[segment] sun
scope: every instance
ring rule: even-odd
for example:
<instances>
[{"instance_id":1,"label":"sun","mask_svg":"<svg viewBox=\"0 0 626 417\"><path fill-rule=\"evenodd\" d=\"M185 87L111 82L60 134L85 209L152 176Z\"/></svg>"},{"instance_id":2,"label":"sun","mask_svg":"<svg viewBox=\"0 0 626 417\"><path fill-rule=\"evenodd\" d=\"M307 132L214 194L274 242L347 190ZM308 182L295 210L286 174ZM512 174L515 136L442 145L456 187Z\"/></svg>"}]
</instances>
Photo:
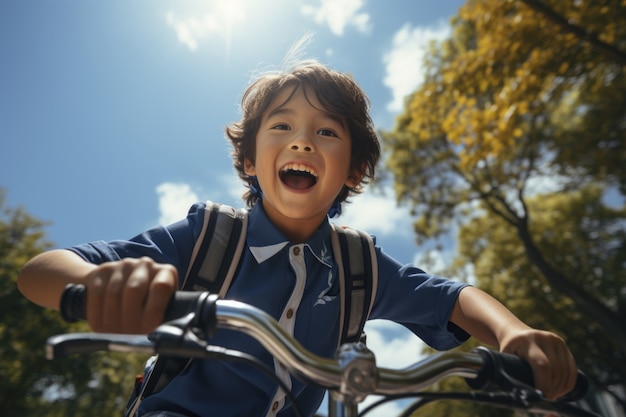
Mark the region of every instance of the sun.
<instances>
[{"instance_id":1,"label":"sun","mask_svg":"<svg viewBox=\"0 0 626 417\"><path fill-rule=\"evenodd\" d=\"M229 56L232 45L232 39L234 32L238 27L242 27L244 22L246 21L246 5L244 0L218 0L215 13L222 24L222 35L225 39L226 52Z\"/></svg>"},{"instance_id":2,"label":"sun","mask_svg":"<svg viewBox=\"0 0 626 417\"><path fill-rule=\"evenodd\" d=\"M224 23L225 28L232 32L237 23L243 23L246 19L246 3L242 0L219 0L216 5L215 15Z\"/></svg>"}]
</instances>

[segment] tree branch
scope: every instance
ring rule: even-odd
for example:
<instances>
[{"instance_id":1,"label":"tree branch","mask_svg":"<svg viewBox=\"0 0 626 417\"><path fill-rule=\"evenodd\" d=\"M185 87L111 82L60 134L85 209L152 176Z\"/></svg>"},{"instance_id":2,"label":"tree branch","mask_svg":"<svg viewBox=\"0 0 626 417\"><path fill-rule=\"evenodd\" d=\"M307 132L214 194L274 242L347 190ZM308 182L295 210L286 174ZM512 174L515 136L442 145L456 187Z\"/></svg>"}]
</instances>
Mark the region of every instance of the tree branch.
<instances>
[{"instance_id":1,"label":"tree branch","mask_svg":"<svg viewBox=\"0 0 626 417\"><path fill-rule=\"evenodd\" d=\"M530 8L544 15L549 20L557 24L567 32L572 33L582 40L588 43L593 47L600 51L612 60L622 66L626 66L626 53L618 48L601 40L595 35L589 32L585 29L572 23L567 19L539 0L520 0Z\"/></svg>"},{"instance_id":2,"label":"tree branch","mask_svg":"<svg viewBox=\"0 0 626 417\"><path fill-rule=\"evenodd\" d=\"M626 330L623 326L623 319L597 299L569 280L558 270L551 265L544 257L541 251L536 245L528 227L528 222L522 222L517 225L517 233L524 246L528 257L533 264L538 267L544 276L556 290L572 299L579 309L584 313L601 323L606 330L611 334L618 344L622 345L626 344Z\"/></svg>"}]
</instances>

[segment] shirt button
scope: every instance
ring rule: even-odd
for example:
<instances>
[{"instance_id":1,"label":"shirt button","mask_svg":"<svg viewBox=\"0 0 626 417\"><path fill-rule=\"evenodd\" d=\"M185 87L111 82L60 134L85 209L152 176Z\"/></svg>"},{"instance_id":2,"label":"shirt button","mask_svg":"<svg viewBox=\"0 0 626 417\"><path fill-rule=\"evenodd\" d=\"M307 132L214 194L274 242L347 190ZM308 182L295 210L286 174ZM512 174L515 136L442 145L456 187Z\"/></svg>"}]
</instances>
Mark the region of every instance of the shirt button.
<instances>
[{"instance_id":1,"label":"shirt button","mask_svg":"<svg viewBox=\"0 0 626 417\"><path fill-rule=\"evenodd\" d=\"M272 406L272 411L276 411L277 410L279 405L278 401L275 401Z\"/></svg>"},{"instance_id":2,"label":"shirt button","mask_svg":"<svg viewBox=\"0 0 626 417\"><path fill-rule=\"evenodd\" d=\"M297 255L295 256L299 255L300 251L300 248L298 247L294 247L293 251L294 255Z\"/></svg>"},{"instance_id":3,"label":"shirt button","mask_svg":"<svg viewBox=\"0 0 626 417\"><path fill-rule=\"evenodd\" d=\"M289 309L286 314L286 317L290 319L292 318L294 313L293 309Z\"/></svg>"}]
</instances>

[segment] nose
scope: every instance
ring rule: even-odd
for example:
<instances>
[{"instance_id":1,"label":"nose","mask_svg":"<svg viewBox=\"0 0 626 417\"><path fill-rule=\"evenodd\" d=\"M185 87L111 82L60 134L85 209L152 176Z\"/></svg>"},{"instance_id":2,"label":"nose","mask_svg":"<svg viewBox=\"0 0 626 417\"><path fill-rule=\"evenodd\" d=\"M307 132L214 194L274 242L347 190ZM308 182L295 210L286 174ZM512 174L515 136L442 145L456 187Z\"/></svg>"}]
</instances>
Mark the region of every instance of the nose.
<instances>
[{"instance_id":1,"label":"nose","mask_svg":"<svg viewBox=\"0 0 626 417\"><path fill-rule=\"evenodd\" d=\"M303 132L297 135L292 142L290 149L293 151L309 152L313 152L314 150L313 144L307 134Z\"/></svg>"},{"instance_id":2,"label":"nose","mask_svg":"<svg viewBox=\"0 0 626 417\"><path fill-rule=\"evenodd\" d=\"M309 146L301 146L297 144L293 144L291 147L291 150L295 151L299 151L301 150L305 152L312 152L312 148Z\"/></svg>"}]
</instances>

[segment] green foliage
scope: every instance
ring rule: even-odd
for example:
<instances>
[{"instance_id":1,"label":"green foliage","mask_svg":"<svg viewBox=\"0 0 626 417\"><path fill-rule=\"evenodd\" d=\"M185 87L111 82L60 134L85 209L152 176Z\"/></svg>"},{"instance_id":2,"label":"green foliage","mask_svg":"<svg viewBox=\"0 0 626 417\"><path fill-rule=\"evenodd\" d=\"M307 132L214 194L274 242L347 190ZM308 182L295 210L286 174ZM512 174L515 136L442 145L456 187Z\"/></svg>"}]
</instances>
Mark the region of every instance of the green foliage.
<instances>
[{"instance_id":1,"label":"green foliage","mask_svg":"<svg viewBox=\"0 0 626 417\"><path fill-rule=\"evenodd\" d=\"M540 328L549 328L567 336L587 372L600 386L626 380L626 332L622 318L626 316L625 247L626 139L626 6L623 0L582 0L570 3L552 0L469 0L452 21L453 37L433 46L426 60L426 81L407 100L405 109L392 132L384 132L382 136L388 154L387 167L394 176L398 201L411 205L417 241L443 236L458 228L463 273L470 264L481 286L496 294L522 318ZM610 192L614 197L610 207L603 198Z\"/></svg>"},{"instance_id":2,"label":"green foliage","mask_svg":"<svg viewBox=\"0 0 626 417\"><path fill-rule=\"evenodd\" d=\"M626 75L624 67L575 34L554 23L520 1L473 0L464 5L453 21L454 37L433 47L426 63L427 74L423 85L409 98L393 132L383 133L383 139L390 152L387 164L396 177L397 198L414 203L418 238L436 237L447 230L459 204L475 200L487 200L493 209L505 214L512 198L524 192L529 178L561 174L562 188L575 187L584 182L602 181L624 190L626 186L624 163L626 159ZM598 1L560 2L552 0L543 2L606 42L623 47L626 43L626 8L617 1Z\"/></svg>"},{"instance_id":3,"label":"green foliage","mask_svg":"<svg viewBox=\"0 0 626 417\"><path fill-rule=\"evenodd\" d=\"M69 325L62 321L57 312L44 309L31 303L18 292L15 280L20 269L30 258L51 247L51 243L45 240L44 223L32 217L22 208L9 208L4 206L4 192L0 187L0 315L2 319L0 325L0 413L3 417L46 416L71 416L120 415L132 388L135 374L142 371L142 364L145 359L137 356L104 354L82 355L51 361L44 358L46 338L53 335L73 331L87 331L85 324Z\"/></svg>"},{"instance_id":4,"label":"green foliage","mask_svg":"<svg viewBox=\"0 0 626 417\"><path fill-rule=\"evenodd\" d=\"M603 385L614 384L624 380L626 365L620 357L621 347L596 321L582 313L570 299L552 288L543 275L529 260L522 245L511 226L497 217L488 215L475 218L463 226L459 234L459 255L455 264L462 269L469 264L473 265L477 285L504 302L517 315L533 326L557 332L565 338L578 361L579 366ZM626 214L626 210L617 210L601 206L601 189L591 187L571 194L537 196L529 200L530 210L537 215L533 216L532 232L542 251L557 267L587 292L615 308L626 301L626 297L615 289L626 288L626 274L623 265L626 260L626 231L618 226Z\"/></svg>"}]
</instances>

